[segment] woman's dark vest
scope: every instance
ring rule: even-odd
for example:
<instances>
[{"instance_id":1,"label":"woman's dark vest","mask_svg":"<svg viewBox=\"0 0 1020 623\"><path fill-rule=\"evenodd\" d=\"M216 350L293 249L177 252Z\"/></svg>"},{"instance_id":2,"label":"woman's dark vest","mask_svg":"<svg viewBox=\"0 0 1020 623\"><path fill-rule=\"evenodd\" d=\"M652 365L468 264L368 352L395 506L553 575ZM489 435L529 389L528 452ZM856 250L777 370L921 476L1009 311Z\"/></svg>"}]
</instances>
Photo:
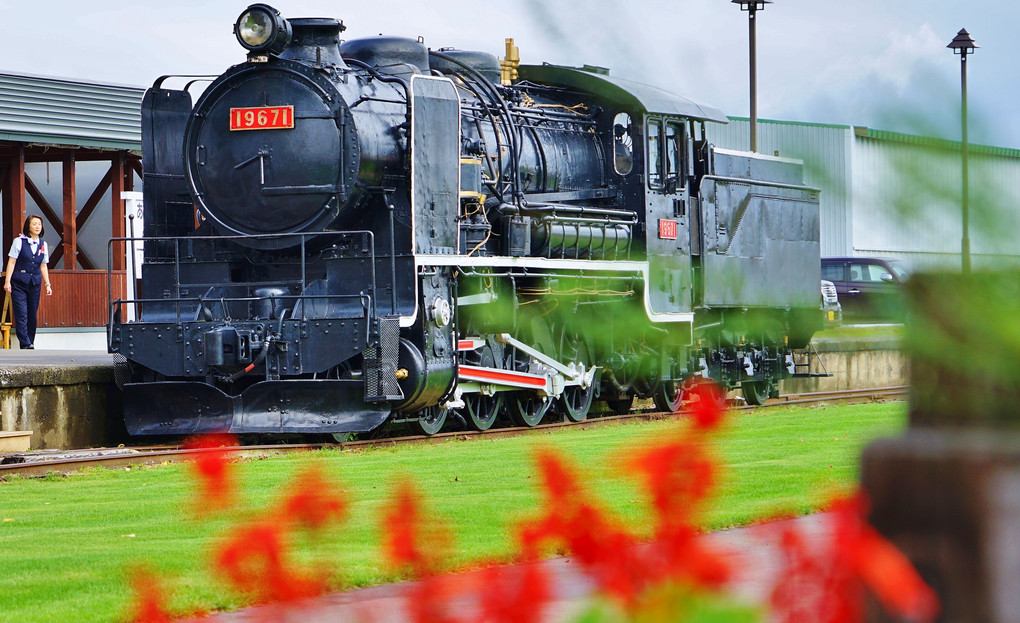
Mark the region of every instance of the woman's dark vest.
<instances>
[{"instance_id":1,"label":"woman's dark vest","mask_svg":"<svg viewBox=\"0 0 1020 623\"><path fill-rule=\"evenodd\" d=\"M36 253L32 253L31 248L30 239L22 234L21 237L21 250L16 260L15 266L13 270L12 279L24 285L29 285L35 287L41 287L41 274L40 267L44 259L43 246L45 243L40 240Z\"/></svg>"}]
</instances>

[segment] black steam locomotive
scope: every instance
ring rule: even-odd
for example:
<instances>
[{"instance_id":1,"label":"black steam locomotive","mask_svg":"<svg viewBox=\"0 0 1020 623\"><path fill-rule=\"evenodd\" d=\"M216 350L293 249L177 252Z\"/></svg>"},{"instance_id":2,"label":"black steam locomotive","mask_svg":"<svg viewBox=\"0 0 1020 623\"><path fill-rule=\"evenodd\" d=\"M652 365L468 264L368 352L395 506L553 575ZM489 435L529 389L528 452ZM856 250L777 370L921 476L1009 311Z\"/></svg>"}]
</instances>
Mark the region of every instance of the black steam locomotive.
<instances>
[{"instance_id":1,"label":"black steam locomotive","mask_svg":"<svg viewBox=\"0 0 1020 623\"><path fill-rule=\"evenodd\" d=\"M530 427L552 413L575 421L585 418L596 398L625 413L636 397L652 398L661 409L677 409L691 380L705 376L728 388L740 387L748 403L762 403L796 367L792 356L819 327L819 217L817 192L804 186L799 162L714 148L706 134L706 121L727 122L718 110L649 86L615 77L604 68L517 64L510 40L506 61L486 53L427 49L421 41L384 36L340 42L341 21L318 18L286 19L266 4L245 9L234 28L248 58L211 81L193 107L189 91L164 88L162 77L146 94L143 101L144 251L140 296L111 302L109 349L127 359L122 374L126 423L131 434L248 433L348 433L405 421L437 433L450 415L480 430L503 416Z\"/></svg>"}]
</instances>

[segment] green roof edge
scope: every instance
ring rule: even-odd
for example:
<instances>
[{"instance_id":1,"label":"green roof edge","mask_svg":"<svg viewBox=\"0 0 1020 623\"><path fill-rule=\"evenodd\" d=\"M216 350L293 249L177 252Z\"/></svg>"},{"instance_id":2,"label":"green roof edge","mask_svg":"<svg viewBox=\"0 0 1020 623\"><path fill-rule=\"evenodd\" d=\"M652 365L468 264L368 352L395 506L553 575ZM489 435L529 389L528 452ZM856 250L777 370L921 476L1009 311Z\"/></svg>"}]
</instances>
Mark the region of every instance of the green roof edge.
<instances>
[{"instance_id":1,"label":"green roof edge","mask_svg":"<svg viewBox=\"0 0 1020 623\"><path fill-rule=\"evenodd\" d=\"M962 149L962 141L933 137L914 135L892 131L873 129L857 125L854 129L856 137L895 142L922 145L958 151ZM1016 158L1020 158L1020 149L986 145L973 143L968 143L968 153Z\"/></svg>"},{"instance_id":2,"label":"green roof edge","mask_svg":"<svg viewBox=\"0 0 1020 623\"><path fill-rule=\"evenodd\" d=\"M822 123L778 120L768 119L759 119L758 123L793 126L817 127L846 130L853 130L856 137L877 140L929 146L946 149L958 150L962 149L962 142L949 139L916 135L892 131L872 129L865 126L858 126ZM1016 158L1020 158L1020 148L1012 148L969 143L969 153L976 154ZM727 116L732 121L749 121L749 117L733 116Z\"/></svg>"},{"instance_id":3,"label":"green roof edge","mask_svg":"<svg viewBox=\"0 0 1020 623\"><path fill-rule=\"evenodd\" d=\"M758 118L758 124L766 123L780 125L800 126L809 127L819 127L835 129L849 130L853 126L846 125L812 122L790 121L782 120L764 119ZM732 121L750 121L749 117L734 116L730 115L727 117Z\"/></svg>"}]
</instances>

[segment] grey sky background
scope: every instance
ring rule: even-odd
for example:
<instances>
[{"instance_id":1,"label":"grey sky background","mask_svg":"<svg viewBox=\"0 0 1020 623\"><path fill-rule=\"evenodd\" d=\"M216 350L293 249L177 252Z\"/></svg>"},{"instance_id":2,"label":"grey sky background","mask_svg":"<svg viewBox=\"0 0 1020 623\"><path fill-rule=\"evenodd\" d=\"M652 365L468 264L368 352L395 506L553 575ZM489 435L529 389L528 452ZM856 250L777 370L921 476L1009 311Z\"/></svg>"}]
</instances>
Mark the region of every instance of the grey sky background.
<instances>
[{"instance_id":1,"label":"grey sky background","mask_svg":"<svg viewBox=\"0 0 1020 623\"><path fill-rule=\"evenodd\" d=\"M899 0L776 0L758 17L759 118L842 124L928 134L956 139L960 137L960 59L945 47L964 26L982 47L968 61L971 142L1020 148L1020 67L1016 32L1020 19L1020 3L997 0L931 0L922 3ZM424 38L426 46L482 50L503 56L504 37L515 37L524 63L592 64L610 68L614 75L640 80L713 105L731 115L748 116L748 16L728 0L504 0L500 2L472 0L333 2L318 0L270 0L286 17L335 17L345 22L347 39L382 34ZM147 86L161 74L216 74L245 58L232 33L232 24L249 2L183 0L110 2L0 0L0 12L7 26L0 42L0 70Z\"/></svg>"}]
</instances>

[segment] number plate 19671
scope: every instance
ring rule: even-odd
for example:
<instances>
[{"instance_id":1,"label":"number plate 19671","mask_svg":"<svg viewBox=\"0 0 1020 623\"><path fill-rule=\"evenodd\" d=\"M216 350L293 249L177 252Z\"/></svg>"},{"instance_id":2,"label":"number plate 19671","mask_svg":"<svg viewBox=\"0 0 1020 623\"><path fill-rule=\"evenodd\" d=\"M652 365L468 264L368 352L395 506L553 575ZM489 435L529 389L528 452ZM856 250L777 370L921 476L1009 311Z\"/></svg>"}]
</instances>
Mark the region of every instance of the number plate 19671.
<instances>
[{"instance_id":1,"label":"number plate 19671","mask_svg":"<svg viewBox=\"0 0 1020 623\"><path fill-rule=\"evenodd\" d=\"M293 106L274 106L270 107L230 108L230 131L249 130L290 129L294 128L294 115Z\"/></svg>"}]
</instances>

